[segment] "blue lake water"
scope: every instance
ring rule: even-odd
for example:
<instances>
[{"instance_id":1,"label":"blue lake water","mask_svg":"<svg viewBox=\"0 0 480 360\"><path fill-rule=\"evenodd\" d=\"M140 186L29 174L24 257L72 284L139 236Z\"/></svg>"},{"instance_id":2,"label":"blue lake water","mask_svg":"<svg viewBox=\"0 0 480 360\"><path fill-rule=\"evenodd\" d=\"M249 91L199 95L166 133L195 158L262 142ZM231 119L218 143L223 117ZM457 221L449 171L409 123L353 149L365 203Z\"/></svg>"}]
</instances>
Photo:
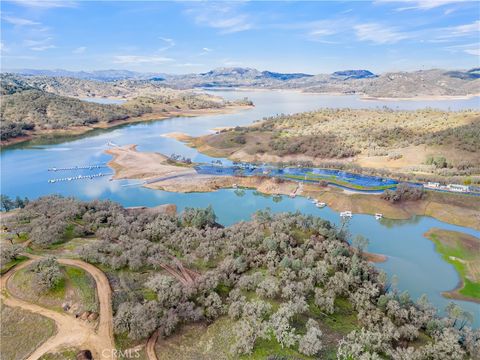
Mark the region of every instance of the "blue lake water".
<instances>
[{"instance_id":1,"label":"blue lake water","mask_svg":"<svg viewBox=\"0 0 480 360\"><path fill-rule=\"evenodd\" d=\"M280 91L251 92L215 91L215 94L231 99L247 96L257 105L253 108L230 114L202 116L191 118L180 117L154 122L133 124L112 129L95 131L87 135L44 144L27 143L1 151L1 193L13 196L26 196L33 198L52 193L75 196L82 199L110 199L126 206L153 206L166 203L175 203L180 211L187 207L204 207L212 204L221 224L227 225L243 220L248 220L253 212L259 209L271 208L273 212L294 211L315 215L339 223L339 214L328 208L319 209L306 199L283 197L275 202L272 197L262 196L253 191L246 191L242 197L232 190L221 190L216 192L180 194L122 185L136 181L110 181L105 177L92 180L82 180L49 184L48 179L77 175L85 175L112 171L108 169L80 170L64 172L48 172L47 168L81 166L106 163L111 157L103 153L109 140L119 145L138 144L139 151L157 151L168 155L174 153L188 157L197 162L209 162L213 159L201 154L180 142L162 135L173 132L182 132L196 136L212 132L213 128L226 126L247 125L266 116L314 110L321 107L373 108L387 106L393 109L414 109L428 107L455 110L467 108L480 108L479 99L431 101L364 101L355 96L336 96ZM480 231L452 225L427 217L417 217L408 221L376 220L371 215L353 215L350 226L352 234L362 234L370 239L369 251L388 255L388 261L377 265L391 275L398 275L398 288L408 290L414 299L425 292L436 306L442 308L450 301L441 297L441 292L453 289L459 280L454 268L443 260L434 250L433 244L422 235L432 227L461 231L480 237ZM475 315L475 325L480 326L480 314L479 305L470 302L456 301Z\"/></svg>"},{"instance_id":2,"label":"blue lake water","mask_svg":"<svg viewBox=\"0 0 480 360\"><path fill-rule=\"evenodd\" d=\"M121 104L125 102L127 100L121 99L117 99L103 98L95 97L91 97L89 98L80 98L80 100L102 104Z\"/></svg>"}]
</instances>

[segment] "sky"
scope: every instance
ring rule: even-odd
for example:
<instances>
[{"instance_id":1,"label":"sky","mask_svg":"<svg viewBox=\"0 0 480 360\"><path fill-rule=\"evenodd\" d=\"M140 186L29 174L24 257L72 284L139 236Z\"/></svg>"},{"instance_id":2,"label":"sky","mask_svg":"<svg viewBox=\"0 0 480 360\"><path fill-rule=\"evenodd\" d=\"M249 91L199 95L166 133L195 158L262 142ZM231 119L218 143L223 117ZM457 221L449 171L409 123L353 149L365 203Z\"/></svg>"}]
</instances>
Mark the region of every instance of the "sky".
<instances>
[{"instance_id":1,"label":"sky","mask_svg":"<svg viewBox=\"0 0 480 360\"><path fill-rule=\"evenodd\" d=\"M1 20L1 69L59 69L76 70L125 69L144 72L173 73L198 73L221 67L246 67L282 72L328 73L348 69L367 69L377 73L392 71L438 68L453 69L466 69L480 66L480 1L424 0L324 1L239 1L231 2L193 1L134 1L2 0L0 12Z\"/></svg>"}]
</instances>

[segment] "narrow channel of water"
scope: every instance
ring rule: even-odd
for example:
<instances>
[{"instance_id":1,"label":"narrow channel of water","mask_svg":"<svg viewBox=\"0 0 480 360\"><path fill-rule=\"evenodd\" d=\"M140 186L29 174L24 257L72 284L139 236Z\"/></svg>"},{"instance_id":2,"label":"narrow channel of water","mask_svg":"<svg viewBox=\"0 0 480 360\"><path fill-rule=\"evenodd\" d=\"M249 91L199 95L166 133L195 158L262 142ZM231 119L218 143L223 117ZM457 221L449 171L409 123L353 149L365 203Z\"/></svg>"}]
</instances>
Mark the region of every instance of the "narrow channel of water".
<instances>
[{"instance_id":1,"label":"narrow channel of water","mask_svg":"<svg viewBox=\"0 0 480 360\"><path fill-rule=\"evenodd\" d=\"M180 211L187 207L204 207L212 204L222 224L228 225L241 220L248 220L254 211L270 207L274 212L291 211L300 211L307 214L314 214L337 223L340 215L328 208L318 209L305 198L298 197L294 199L283 197L277 202L271 197L262 196L253 191L246 191L242 197L232 190L225 190L209 193L193 193L185 194L171 193L124 185L126 181L110 181L106 178L73 181L51 184L47 181L53 178L76 175L86 175L100 172L85 169L67 172L50 173L47 168L81 166L106 163L111 158L104 153L107 141L122 145L136 143L140 151L157 151L168 155L174 153L188 157L197 162L210 162L212 158L205 156L177 141L162 135L173 132L184 132L191 135L202 135L217 127L227 126L246 125L265 116L313 110L322 107L344 107L359 108L387 106L394 109L414 109L428 106L445 109L479 108L478 98L465 100L429 101L363 101L355 96L334 96L288 92L215 92L215 94L232 99L248 96L256 104L255 108L232 114L203 116L192 118L175 118L154 122L129 125L106 131L97 131L80 138L67 140L56 144L36 145L28 143L1 151L1 193L13 196L26 196L33 198L52 193L75 196L82 199L110 199L126 206L153 206L166 203L175 203ZM447 224L429 217L418 217L409 221L377 220L368 215L355 215L351 221L352 234L362 234L370 239L369 251L385 254L389 257L388 262L377 265L391 275L397 275L399 279L399 288L408 290L414 299L425 292L436 306L442 308L450 301L441 297L441 292L453 289L459 281L453 266L444 261L434 250L433 243L423 237L424 233L432 227L461 231L480 237L480 232L470 229ZM479 305L468 302L456 301L463 307L475 314L475 326L480 326Z\"/></svg>"}]
</instances>

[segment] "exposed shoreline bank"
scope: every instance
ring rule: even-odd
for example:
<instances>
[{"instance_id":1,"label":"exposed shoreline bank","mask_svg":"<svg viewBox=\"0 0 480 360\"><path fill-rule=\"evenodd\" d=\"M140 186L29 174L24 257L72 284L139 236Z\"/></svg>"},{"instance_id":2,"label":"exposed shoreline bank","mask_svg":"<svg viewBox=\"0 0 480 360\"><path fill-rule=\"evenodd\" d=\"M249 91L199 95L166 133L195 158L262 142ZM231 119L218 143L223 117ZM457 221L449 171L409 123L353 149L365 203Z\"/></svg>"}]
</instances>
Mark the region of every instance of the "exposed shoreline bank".
<instances>
[{"instance_id":1,"label":"exposed shoreline bank","mask_svg":"<svg viewBox=\"0 0 480 360\"><path fill-rule=\"evenodd\" d=\"M198 175L192 167L168 164L164 155L158 153L138 152L133 144L122 147L110 149L106 152L114 157L108 164L115 172L114 179L136 179L144 181L143 186L148 188L180 193L197 192L209 192L221 189L234 187L253 189L268 195L289 195L297 191L300 186L299 182L259 176L243 177L228 176ZM424 199L417 201L409 201L396 204L384 200L377 194L365 194L333 187L322 187L317 184L305 183L298 195L309 196L321 202L325 202L329 207L338 212L348 209L353 213L368 214L382 213L386 219L399 220L406 220L416 216L429 216L448 223L480 230L479 216L480 212L480 204L476 198L454 194L427 192Z\"/></svg>"},{"instance_id":2,"label":"exposed shoreline bank","mask_svg":"<svg viewBox=\"0 0 480 360\"><path fill-rule=\"evenodd\" d=\"M340 170L349 172L354 174L384 177L397 180L399 182L416 182L439 181L440 175L427 172L418 172L409 173L402 168L396 167L392 164L394 161L387 160L374 162L370 161L362 155L358 155L354 157L345 159L319 159L301 154L281 156L267 153L257 154L250 154L243 150L234 150L227 148L214 147L208 143L208 139L213 135L206 135L195 137L179 132L173 132L162 135L183 142L188 146L194 148L201 153L212 157L221 158L226 158L232 161L251 163L274 163L279 164L308 162L319 168ZM463 176L462 180L476 178L480 175L475 173L467 176ZM217 128L210 130L218 132L224 129ZM414 152L419 149L412 147L409 151ZM329 167L329 164L335 164L337 167ZM382 170L388 170L388 175ZM225 127L228 131L232 127ZM447 181L448 176L445 176L445 181ZM418 180L418 177L423 178L423 180ZM356 191L355 186L351 190ZM345 167L338 167L340 164Z\"/></svg>"},{"instance_id":3,"label":"exposed shoreline bank","mask_svg":"<svg viewBox=\"0 0 480 360\"><path fill-rule=\"evenodd\" d=\"M292 92L305 94L333 96L357 96L361 100L399 101L431 101L454 100L468 100L480 96L480 93L461 95L424 95L408 97L385 97L373 96L363 93L354 93L332 92L312 92L307 89L297 88L263 88L261 89L253 87L215 87L213 88L203 88L203 90L215 92L216 91L225 91L248 92L267 92L271 91L284 92Z\"/></svg>"},{"instance_id":4,"label":"exposed shoreline bank","mask_svg":"<svg viewBox=\"0 0 480 360\"><path fill-rule=\"evenodd\" d=\"M453 265L459 277L459 283L455 288L449 291L442 292L442 295L447 298L474 302L480 304L480 275L479 271L480 259L480 239L474 236L454 231L444 230L437 228L432 228L424 234L424 237L432 241L435 245L435 250L443 257L445 261Z\"/></svg>"}]
</instances>

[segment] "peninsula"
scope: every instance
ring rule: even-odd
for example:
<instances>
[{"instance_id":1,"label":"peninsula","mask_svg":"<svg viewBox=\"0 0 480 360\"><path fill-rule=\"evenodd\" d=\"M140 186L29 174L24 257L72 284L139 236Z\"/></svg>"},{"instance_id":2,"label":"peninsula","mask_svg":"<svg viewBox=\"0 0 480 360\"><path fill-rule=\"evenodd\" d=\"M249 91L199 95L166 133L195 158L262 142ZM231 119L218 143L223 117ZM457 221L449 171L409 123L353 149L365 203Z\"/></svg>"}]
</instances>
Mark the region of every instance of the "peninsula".
<instances>
[{"instance_id":1,"label":"peninsula","mask_svg":"<svg viewBox=\"0 0 480 360\"><path fill-rule=\"evenodd\" d=\"M380 194L364 193L350 189L344 189L332 186L325 186L319 183L303 183L290 179L271 177L260 174L253 176L237 176L221 174L210 174L196 170L194 164L175 161L162 154L151 152L138 152L134 144L120 147L113 147L105 151L114 157L108 164L115 172L114 179L135 179L142 180L142 185L149 188L175 192L209 192L224 188L233 188L240 187L255 189L263 193L273 195L302 195L323 202L336 211L342 211L347 208L356 213L374 214L381 213L387 218L394 219L408 219L416 215L423 215L430 216L449 223L480 229L479 221L480 203L477 196L427 191L421 199L409 201L402 201L398 203L385 200Z\"/></svg>"}]
</instances>

